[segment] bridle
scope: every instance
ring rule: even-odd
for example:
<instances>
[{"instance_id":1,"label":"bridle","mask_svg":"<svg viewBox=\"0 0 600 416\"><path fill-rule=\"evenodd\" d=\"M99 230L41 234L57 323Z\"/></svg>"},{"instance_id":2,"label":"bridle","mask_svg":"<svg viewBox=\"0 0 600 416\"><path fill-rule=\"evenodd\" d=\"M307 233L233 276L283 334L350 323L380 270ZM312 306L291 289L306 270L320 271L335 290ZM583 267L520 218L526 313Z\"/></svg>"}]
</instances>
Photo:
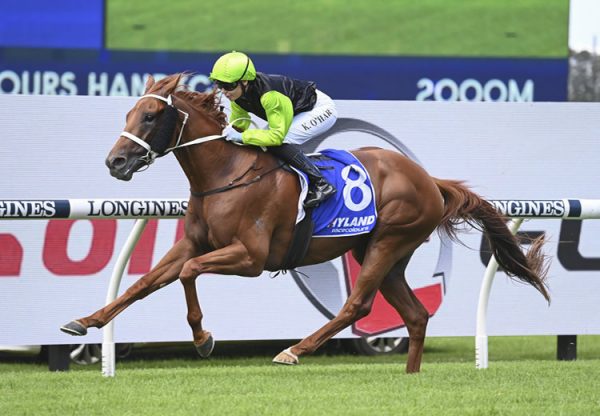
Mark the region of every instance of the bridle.
<instances>
[{"instance_id":1,"label":"bridle","mask_svg":"<svg viewBox=\"0 0 600 416\"><path fill-rule=\"evenodd\" d=\"M151 144L135 135L126 131L121 132L120 136L124 137L133 141L142 147L146 150L146 154L138 158L145 163L140 168L146 168L153 163L157 157L161 157L177 149L214 140L227 138L226 136L220 135L212 135L198 138L185 143L181 143L183 132L189 117L189 113L175 107L172 100L172 96L170 93L167 98L156 94L146 94L137 99L153 98L164 102L175 110L183 114L184 116L180 131L175 145L166 149L162 152L158 152L152 149Z\"/></svg>"},{"instance_id":2,"label":"bridle","mask_svg":"<svg viewBox=\"0 0 600 416\"><path fill-rule=\"evenodd\" d=\"M174 107L171 93L166 97L155 94L145 94L138 99L138 101L145 98L153 98L163 101L175 111L182 113L184 117L178 137L174 146L168 148L161 152L156 152L148 142L129 132L125 131L121 132L121 136L131 140L142 147L146 150L146 154L140 157L139 160L143 161L144 165L137 169L138 172L147 168L152 164L157 157L161 157L175 150L189 146L204 143L209 141L228 138L224 135L213 135L201 137L185 143L181 143L184 128L189 118L189 113ZM243 174L229 182L229 185L203 192L197 192L190 190L192 195L196 197L202 197L214 194L225 192L236 188L248 186L262 179L264 176L274 172L285 165L281 162L261 175L257 175L253 178L245 182L240 182L246 175L252 171L256 170L256 162L250 167ZM248 118L240 118L230 122L228 126L232 125L236 122L242 120L248 120L256 127L258 127L254 121ZM262 151L267 151L263 147Z\"/></svg>"}]
</instances>

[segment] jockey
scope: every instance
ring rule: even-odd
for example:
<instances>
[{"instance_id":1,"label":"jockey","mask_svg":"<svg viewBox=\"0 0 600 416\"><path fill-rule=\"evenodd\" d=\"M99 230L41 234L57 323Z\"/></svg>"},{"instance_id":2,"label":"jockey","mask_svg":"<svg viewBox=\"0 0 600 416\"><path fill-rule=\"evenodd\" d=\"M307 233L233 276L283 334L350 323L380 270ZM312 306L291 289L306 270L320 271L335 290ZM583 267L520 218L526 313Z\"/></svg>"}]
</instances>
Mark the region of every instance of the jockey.
<instances>
[{"instance_id":1,"label":"jockey","mask_svg":"<svg viewBox=\"0 0 600 416\"><path fill-rule=\"evenodd\" d=\"M281 75L269 75L256 71L251 59L243 53L233 51L222 56L215 62L210 78L231 102L231 117L233 127L229 126L222 132L231 141L250 145L267 147L270 152L287 163L308 175L311 185L304 206L308 208L317 206L336 192L335 187L326 180L319 170L302 151L299 145L331 128L337 119L337 112L333 99L317 89L314 82L297 80ZM268 122L268 129L250 129L249 112Z\"/></svg>"}]
</instances>

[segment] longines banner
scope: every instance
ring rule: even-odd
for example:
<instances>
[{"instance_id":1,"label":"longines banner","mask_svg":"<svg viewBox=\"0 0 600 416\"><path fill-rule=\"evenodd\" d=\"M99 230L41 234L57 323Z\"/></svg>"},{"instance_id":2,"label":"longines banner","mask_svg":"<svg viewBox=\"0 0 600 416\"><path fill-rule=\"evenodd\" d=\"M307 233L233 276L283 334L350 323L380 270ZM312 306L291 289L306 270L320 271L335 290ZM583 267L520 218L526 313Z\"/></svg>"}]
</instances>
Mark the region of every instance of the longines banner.
<instances>
[{"instance_id":1,"label":"longines banner","mask_svg":"<svg viewBox=\"0 0 600 416\"><path fill-rule=\"evenodd\" d=\"M173 217L150 221L125 270L121 292L149 270L181 236L189 184L172 155L162 158L128 182L113 180L103 162L124 126L125 115L136 100L128 97L42 96L0 95L0 137L0 200L0 241L0 344L20 345L73 343L73 339L57 329L66 322L89 314L103 306L112 269L134 222L115 217L161 215ZM465 180L477 192L488 199L503 200L503 208L515 213L542 217L526 221L522 233L547 236L546 253L552 260L549 283L552 302L549 306L532 287L513 282L498 271L489 303L489 335L550 334L600 334L596 294L600 292L600 221L549 218L575 212L576 207L553 201L565 198L598 199L600 106L592 103L461 103L365 101L337 101L340 118L334 128L325 135L314 139L306 150L378 146L402 152L425 167L435 177ZM348 255L340 259L273 277L267 272L257 278L208 275L198 277L197 285L206 327L220 340L301 338L313 332L338 312L357 276L360 267ZM434 233L414 256L408 270L409 282L432 316L428 336L474 336L478 294L488 255L482 234L471 230L461 234L462 244L452 243ZM191 341L182 286L177 281L132 306L116 318L116 342ZM405 336L403 322L379 296L371 314L339 335L345 338L360 335ZM107 219L82 220L74 213L81 209ZM91 330L82 342L101 342L101 331ZM75 209L64 204L67 199L80 199ZM38 216L33 220L21 220L22 216Z\"/></svg>"}]
</instances>

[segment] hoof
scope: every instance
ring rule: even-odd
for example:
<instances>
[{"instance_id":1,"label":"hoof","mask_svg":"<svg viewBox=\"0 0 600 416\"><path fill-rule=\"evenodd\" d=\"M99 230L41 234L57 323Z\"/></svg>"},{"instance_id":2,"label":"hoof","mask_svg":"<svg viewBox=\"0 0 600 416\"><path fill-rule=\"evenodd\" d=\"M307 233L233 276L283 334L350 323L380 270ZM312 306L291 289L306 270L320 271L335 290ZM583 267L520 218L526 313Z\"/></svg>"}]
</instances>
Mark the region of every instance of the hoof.
<instances>
[{"instance_id":1,"label":"hoof","mask_svg":"<svg viewBox=\"0 0 600 416\"><path fill-rule=\"evenodd\" d=\"M290 365L295 365L299 364L299 360L297 355L293 354L291 351L291 347L284 350L277 355L272 361L277 364Z\"/></svg>"},{"instance_id":2,"label":"hoof","mask_svg":"<svg viewBox=\"0 0 600 416\"><path fill-rule=\"evenodd\" d=\"M195 345L196 350L200 357L204 358L208 358L211 354L214 348L215 344L215 342L212 336L213 335L209 333L209 338L203 344L199 345Z\"/></svg>"},{"instance_id":3,"label":"hoof","mask_svg":"<svg viewBox=\"0 0 600 416\"><path fill-rule=\"evenodd\" d=\"M83 336L87 334L87 328L80 323L79 321L75 320L63 325L65 326L60 327L60 330L70 335L77 336Z\"/></svg>"}]
</instances>

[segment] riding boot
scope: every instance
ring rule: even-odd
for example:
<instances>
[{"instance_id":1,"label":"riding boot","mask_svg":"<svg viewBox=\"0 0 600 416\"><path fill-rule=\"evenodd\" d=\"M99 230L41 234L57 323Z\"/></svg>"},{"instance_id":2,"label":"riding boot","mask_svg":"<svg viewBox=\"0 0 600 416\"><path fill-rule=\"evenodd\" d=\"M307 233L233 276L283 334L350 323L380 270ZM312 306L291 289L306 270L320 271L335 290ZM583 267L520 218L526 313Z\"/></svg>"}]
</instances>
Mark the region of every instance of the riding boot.
<instances>
[{"instance_id":1,"label":"riding boot","mask_svg":"<svg viewBox=\"0 0 600 416\"><path fill-rule=\"evenodd\" d=\"M304 203L304 208L311 208L317 206L336 192L335 187L326 180L320 171L306 155L302 151L297 145L286 143L282 145L270 147L269 151L281 159L295 168L305 173L309 178L310 182L309 191Z\"/></svg>"}]
</instances>

